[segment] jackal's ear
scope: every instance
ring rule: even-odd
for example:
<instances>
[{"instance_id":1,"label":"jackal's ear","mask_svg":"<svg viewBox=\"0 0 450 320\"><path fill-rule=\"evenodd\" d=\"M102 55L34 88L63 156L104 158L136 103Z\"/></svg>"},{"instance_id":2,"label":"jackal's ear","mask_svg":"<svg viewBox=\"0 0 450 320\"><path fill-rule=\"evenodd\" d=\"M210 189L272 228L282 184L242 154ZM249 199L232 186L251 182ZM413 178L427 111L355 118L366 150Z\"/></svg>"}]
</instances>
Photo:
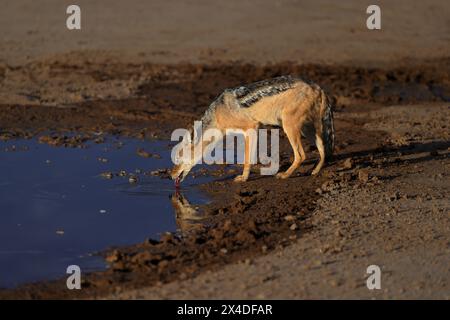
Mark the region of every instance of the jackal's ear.
<instances>
[{"instance_id":1,"label":"jackal's ear","mask_svg":"<svg viewBox=\"0 0 450 320\"><path fill-rule=\"evenodd\" d=\"M239 107L239 104L233 92L231 91L225 91L223 97L224 104L228 106Z\"/></svg>"}]
</instances>

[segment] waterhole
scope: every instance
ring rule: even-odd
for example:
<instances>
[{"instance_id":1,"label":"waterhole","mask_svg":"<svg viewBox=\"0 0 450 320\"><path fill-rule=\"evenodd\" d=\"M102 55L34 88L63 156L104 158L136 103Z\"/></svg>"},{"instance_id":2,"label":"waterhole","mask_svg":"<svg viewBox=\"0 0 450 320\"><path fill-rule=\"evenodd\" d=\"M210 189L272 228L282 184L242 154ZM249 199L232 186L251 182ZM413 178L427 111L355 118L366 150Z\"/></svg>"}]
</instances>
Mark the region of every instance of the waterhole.
<instances>
[{"instance_id":1,"label":"waterhole","mask_svg":"<svg viewBox=\"0 0 450 320\"><path fill-rule=\"evenodd\" d=\"M76 147L53 146L46 143L40 143L38 139L0 141L0 287L13 287L23 283L52 279L65 276L68 265L78 265L83 272L106 269L106 262L96 252L115 246L128 245L141 242L147 238L158 238L161 233L180 229L180 221L177 217L177 211L183 211L195 221L196 205L203 204L209 201L194 185L209 181L209 177L187 178L180 193L176 194L173 183L164 169L172 167L169 144L159 141L146 141L108 137L104 143L88 142Z\"/></svg>"}]
</instances>

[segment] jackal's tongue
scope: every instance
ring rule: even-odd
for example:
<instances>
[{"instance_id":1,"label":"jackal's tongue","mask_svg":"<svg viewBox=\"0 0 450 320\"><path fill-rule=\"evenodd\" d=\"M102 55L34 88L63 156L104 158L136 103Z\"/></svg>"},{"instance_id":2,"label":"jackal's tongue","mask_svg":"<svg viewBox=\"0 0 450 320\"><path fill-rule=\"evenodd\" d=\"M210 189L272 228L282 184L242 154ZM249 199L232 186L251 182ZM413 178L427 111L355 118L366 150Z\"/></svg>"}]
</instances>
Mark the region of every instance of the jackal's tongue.
<instances>
[{"instance_id":1,"label":"jackal's tongue","mask_svg":"<svg viewBox=\"0 0 450 320\"><path fill-rule=\"evenodd\" d=\"M175 186L177 189L180 185L180 179L178 176L175 180Z\"/></svg>"}]
</instances>

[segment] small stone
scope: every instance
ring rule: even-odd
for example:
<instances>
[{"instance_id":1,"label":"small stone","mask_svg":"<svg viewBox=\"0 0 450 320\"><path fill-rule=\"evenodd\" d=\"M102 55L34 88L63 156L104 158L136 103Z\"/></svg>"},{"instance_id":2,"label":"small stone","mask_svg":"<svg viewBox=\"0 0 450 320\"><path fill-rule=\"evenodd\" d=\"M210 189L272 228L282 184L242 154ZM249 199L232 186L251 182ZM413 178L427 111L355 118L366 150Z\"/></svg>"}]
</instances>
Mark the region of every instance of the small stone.
<instances>
[{"instance_id":1,"label":"small stone","mask_svg":"<svg viewBox=\"0 0 450 320\"><path fill-rule=\"evenodd\" d=\"M367 183L369 179L369 174L367 170L361 169L363 170L359 170L358 175L358 179L360 182Z\"/></svg>"},{"instance_id":2,"label":"small stone","mask_svg":"<svg viewBox=\"0 0 450 320\"><path fill-rule=\"evenodd\" d=\"M173 243L175 239L172 233L168 232L165 232L161 237L160 239L162 243Z\"/></svg>"},{"instance_id":3,"label":"small stone","mask_svg":"<svg viewBox=\"0 0 450 320\"><path fill-rule=\"evenodd\" d=\"M111 254L106 257L105 260L110 263L115 262L119 260L120 260L120 253L116 250L114 250Z\"/></svg>"},{"instance_id":4,"label":"small stone","mask_svg":"<svg viewBox=\"0 0 450 320\"><path fill-rule=\"evenodd\" d=\"M155 154L146 151L142 148L138 148L136 152L138 156L144 157L145 158L149 158L151 157L156 159L160 159L162 157L158 154L154 153Z\"/></svg>"},{"instance_id":5,"label":"small stone","mask_svg":"<svg viewBox=\"0 0 450 320\"><path fill-rule=\"evenodd\" d=\"M119 170L119 176L123 177L126 176L126 171L125 170L121 170L120 172Z\"/></svg>"},{"instance_id":6,"label":"small stone","mask_svg":"<svg viewBox=\"0 0 450 320\"><path fill-rule=\"evenodd\" d=\"M154 170L150 172L150 175L155 176L162 176L169 175L169 173L170 173L168 169L157 169L159 170Z\"/></svg>"},{"instance_id":7,"label":"small stone","mask_svg":"<svg viewBox=\"0 0 450 320\"><path fill-rule=\"evenodd\" d=\"M58 235L64 235L64 230L57 230L56 233Z\"/></svg>"},{"instance_id":8,"label":"small stone","mask_svg":"<svg viewBox=\"0 0 450 320\"><path fill-rule=\"evenodd\" d=\"M323 183L320 188L321 190L325 191L329 189L331 184L331 181L327 181Z\"/></svg>"},{"instance_id":9,"label":"small stone","mask_svg":"<svg viewBox=\"0 0 450 320\"><path fill-rule=\"evenodd\" d=\"M294 231L295 230L299 227L296 225L298 224L294 223L290 226L290 230Z\"/></svg>"},{"instance_id":10,"label":"small stone","mask_svg":"<svg viewBox=\"0 0 450 320\"><path fill-rule=\"evenodd\" d=\"M111 172L105 172L101 173L101 176L106 179L112 179L113 177L113 173Z\"/></svg>"},{"instance_id":11,"label":"small stone","mask_svg":"<svg viewBox=\"0 0 450 320\"><path fill-rule=\"evenodd\" d=\"M183 280L187 279L187 277L188 277L186 273L181 273L179 277L182 281Z\"/></svg>"},{"instance_id":12,"label":"small stone","mask_svg":"<svg viewBox=\"0 0 450 320\"><path fill-rule=\"evenodd\" d=\"M296 218L292 215L288 215L283 218L287 221L294 221L295 219Z\"/></svg>"},{"instance_id":13,"label":"small stone","mask_svg":"<svg viewBox=\"0 0 450 320\"><path fill-rule=\"evenodd\" d=\"M151 157L151 154L143 149L142 148L138 148L140 149L137 149L136 154L137 152L137 155L142 157L147 158Z\"/></svg>"},{"instance_id":14,"label":"small stone","mask_svg":"<svg viewBox=\"0 0 450 320\"><path fill-rule=\"evenodd\" d=\"M159 262L158 265L159 268L162 269L166 268L169 264L169 261L167 260L163 260Z\"/></svg>"},{"instance_id":15,"label":"small stone","mask_svg":"<svg viewBox=\"0 0 450 320\"><path fill-rule=\"evenodd\" d=\"M379 181L378 177L374 176L376 177L371 178L371 182L375 184L379 183Z\"/></svg>"},{"instance_id":16,"label":"small stone","mask_svg":"<svg viewBox=\"0 0 450 320\"><path fill-rule=\"evenodd\" d=\"M136 176L130 176L129 179L129 183L136 183L138 180Z\"/></svg>"},{"instance_id":17,"label":"small stone","mask_svg":"<svg viewBox=\"0 0 450 320\"><path fill-rule=\"evenodd\" d=\"M347 158L344 162L343 164L345 169L351 169L353 166L353 162L351 158Z\"/></svg>"},{"instance_id":18,"label":"small stone","mask_svg":"<svg viewBox=\"0 0 450 320\"><path fill-rule=\"evenodd\" d=\"M338 287L342 285L340 284L342 284L340 280L334 279L333 278L330 282L330 285L333 287Z\"/></svg>"}]
</instances>

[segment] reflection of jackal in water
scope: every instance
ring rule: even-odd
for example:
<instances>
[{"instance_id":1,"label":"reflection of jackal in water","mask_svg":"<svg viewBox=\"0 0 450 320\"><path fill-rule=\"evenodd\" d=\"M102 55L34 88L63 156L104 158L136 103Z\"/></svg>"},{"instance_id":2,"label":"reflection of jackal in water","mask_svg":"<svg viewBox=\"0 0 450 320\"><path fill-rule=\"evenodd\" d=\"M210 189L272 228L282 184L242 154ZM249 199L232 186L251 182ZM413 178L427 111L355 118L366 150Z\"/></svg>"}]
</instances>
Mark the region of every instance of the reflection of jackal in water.
<instances>
[{"instance_id":1,"label":"reflection of jackal in water","mask_svg":"<svg viewBox=\"0 0 450 320\"><path fill-rule=\"evenodd\" d=\"M205 217L201 215L195 207L189 203L189 202L181 193L177 192L171 196L171 202L175 212L176 216L176 223L179 230L183 233L193 230L197 228L201 227L201 220L205 220Z\"/></svg>"},{"instance_id":2,"label":"reflection of jackal in water","mask_svg":"<svg viewBox=\"0 0 450 320\"><path fill-rule=\"evenodd\" d=\"M294 161L286 172L278 173L277 178L288 178L306 158L306 155L301 142L302 128L309 123L320 155L320 161L311 174L317 174L324 164L325 160L332 155L334 146L334 131L332 107L329 99L323 90L317 85L313 83L308 83L298 78L283 76L232 89L225 90L208 108L201 120L203 132L211 128L215 128L224 132L228 129L241 130L256 129L261 125L270 125L281 126L286 134L293 149L294 155ZM200 161L191 151L191 160L174 166L171 174L173 179L181 182L193 167ZM245 154L243 175L236 177L235 181L247 181L250 171L250 152L254 138L250 135L245 135ZM190 147L194 150L194 144L203 143L203 151L208 144L200 139Z\"/></svg>"}]
</instances>

